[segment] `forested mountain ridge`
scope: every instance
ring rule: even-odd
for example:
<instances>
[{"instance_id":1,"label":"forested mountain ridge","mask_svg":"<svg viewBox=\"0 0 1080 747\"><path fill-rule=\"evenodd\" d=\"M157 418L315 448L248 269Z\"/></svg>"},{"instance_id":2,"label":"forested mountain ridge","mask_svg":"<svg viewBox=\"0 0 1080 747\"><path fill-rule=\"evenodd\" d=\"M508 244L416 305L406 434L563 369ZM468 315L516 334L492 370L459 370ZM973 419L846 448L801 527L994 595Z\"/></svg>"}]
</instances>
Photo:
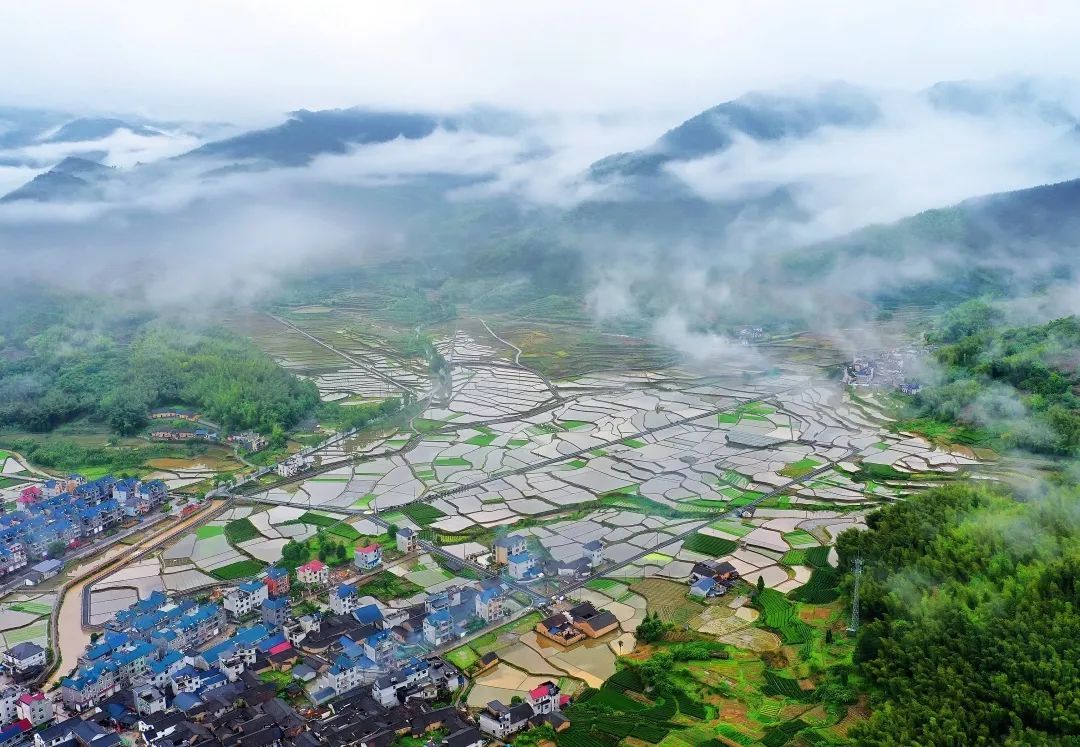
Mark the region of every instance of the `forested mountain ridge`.
<instances>
[{"instance_id":1,"label":"forested mountain ridge","mask_svg":"<svg viewBox=\"0 0 1080 747\"><path fill-rule=\"evenodd\" d=\"M146 423L147 413L153 406L183 404L198 408L206 419L227 430L256 429L267 433L290 427L319 403L315 386L288 373L249 342L216 329L179 329L173 324L139 314L115 313L98 314L89 301L49 299L44 303L4 307L8 334L0 348L0 425L42 432L83 417L103 423L121 435L135 433Z\"/></svg>"},{"instance_id":2,"label":"forested mountain ridge","mask_svg":"<svg viewBox=\"0 0 1080 747\"><path fill-rule=\"evenodd\" d=\"M871 686L872 716L850 734L859 745L1074 744L1080 728L1080 494L1075 487L1051 487L1017 501L1011 495L969 483L930 491L886 507L868 517L869 532L845 532L836 543L842 568L861 557L864 568L860 590L863 625L858 634L855 662Z\"/></svg>"}]
</instances>

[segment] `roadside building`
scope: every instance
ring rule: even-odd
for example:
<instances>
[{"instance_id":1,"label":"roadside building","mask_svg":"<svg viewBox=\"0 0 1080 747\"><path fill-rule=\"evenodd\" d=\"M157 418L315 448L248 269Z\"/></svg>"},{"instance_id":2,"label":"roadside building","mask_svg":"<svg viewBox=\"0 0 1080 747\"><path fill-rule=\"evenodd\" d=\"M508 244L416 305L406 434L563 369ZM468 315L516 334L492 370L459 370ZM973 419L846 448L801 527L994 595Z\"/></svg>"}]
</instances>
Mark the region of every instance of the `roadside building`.
<instances>
[{"instance_id":1,"label":"roadside building","mask_svg":"<svg viewBox=\"0 0 1080 747\"><path fill-rule=\"evenodd\" d=\"M501 565L509 564L511 556L520 555L526 552L527 544L525 537L518 535L509 535L495 540L493 546L495 557L495 562Z\"/></svg>"},{"instance_id":2,"label":"roadside building","mask_svg":"<svg viewBox=\"0 0 1080 747\"><path fill-rule=\"evenodd\" d=\"M371 543L365 546L355 548L354 553L354 564L360 571L371 571L378 567L382 562L382 549L380 545L376 543Z\"/></svg>"},{"instance_id":3,"label":"roadside building","mask_svg":"<svg viewBox=\"0 0 1080 747\"><path fill-rule=\"evenodd\" d=\"M404 553L410 553L415 551L418 546L418 535L412 528L404 527L397 530L396 537L396 543L398 551Z\"/></svg>"},{"instance_id":4,"label":"roadside building","mask_svg":"<svg viewBox=\"0 0 1080 747\"><path fill-rule=\"evenodd\" d=\"M327 584L329 581L329 568L321 561L315 559L297 568L297 578L301 583L310 584Z\"/></svg>"}]
</instances>

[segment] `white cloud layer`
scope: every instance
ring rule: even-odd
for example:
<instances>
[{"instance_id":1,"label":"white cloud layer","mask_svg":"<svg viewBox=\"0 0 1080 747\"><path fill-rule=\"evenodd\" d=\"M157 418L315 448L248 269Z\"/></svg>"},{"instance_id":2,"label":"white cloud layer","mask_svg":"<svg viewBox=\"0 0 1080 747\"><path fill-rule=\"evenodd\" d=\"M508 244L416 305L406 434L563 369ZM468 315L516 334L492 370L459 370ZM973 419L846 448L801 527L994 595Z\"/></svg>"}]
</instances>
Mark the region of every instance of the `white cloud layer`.
<instances>
[{"instance_id":1,"label":"white cloud layer","mask_svg":"<svg viewBox=\"0 0 1080 747\"><path fill-rule=\"evenodd\" d=\"M909 89L947 78L985 78L1022 71L1031 75L1080 77L1080 57L1074 53L1080 25L1080 4L1066 0L932 2L928 0L878 0L862 3L791 0L746 3L650 2L643 0L508 2L501 0L418 0L406 3L328 1L194 0L186 3L60 0L47 3L5 2L0 23L0 101L238 121L271 120L282 110L357 105L455 109L479 102L534 112L652 110L687 115L751 88L770 88L811 77Z\"/></svg>"}]
</instances>

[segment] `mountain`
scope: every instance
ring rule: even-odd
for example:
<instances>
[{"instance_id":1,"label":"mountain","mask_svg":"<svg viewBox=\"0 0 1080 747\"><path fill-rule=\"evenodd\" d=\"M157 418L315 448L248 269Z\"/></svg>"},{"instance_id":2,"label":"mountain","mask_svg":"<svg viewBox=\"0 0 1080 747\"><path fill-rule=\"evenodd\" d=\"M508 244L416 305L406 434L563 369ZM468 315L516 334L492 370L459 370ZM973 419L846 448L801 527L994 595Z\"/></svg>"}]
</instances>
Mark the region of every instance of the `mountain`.
<instances>
[{"instance_id":1,"label":"mountain","mask_svg":"<svg viewBox=\"0 0 1080 747\"><path fill-rule=\"evenodd\" d=\"M948 81L937 83L921 93L921 97L940 111L986 118L1005 115L1034 118L1050 124L1078 125L1077 117L1061 102L1067 95L1063 92L1053 90L1052 86L1031 80L1013 81Z\"/></svg>"},{"instance_id":2,"label":"mountain","mask_svg":"<svg viewBox=\"0 0 1080 747\"><path fill-rule=\"evenodd\" d=\"M438 126L453 127L455 123L424 114L393 112L381 112L353 108L321 111L300 110L292 113L287 121L277 126L245 133L204 145L186 154L181 158L250 159L264 161L283 166L304 166L319 154L344 154L353 146L391 141L398 138L419 139L431 134Z\"/></svg>"},{"instance_id":3,"label":"mountain","mask_svg":"<svg viewBox=\"0 0 1080 747\"><path fill-rule=\"evenodd\" d=\"M141 124L133 123L117 118L103 117L99 118L79 118L67 122L54 132L43 138L42 142L58 143L65 142L78 142L99 140L110 136L121 130L128 130L137 135L148 137L163 136L161 130Z\"/></svg>"},{"instance_id":4,"label":"mountain","mask_svg":"<svg viewBox=\"0 0 1080 747\"><path fill-rule=\"evenodd\" d=\"M57 111L16 107L0 106L0 148L14 148L33 143L43 134L71 119L73 115Z\"/></svg>"},{"instance_id":5,"label":"mountain","mask_svg":"<svg viewBox=\"0 0 1080 747\"><path fill-rule=\"evenodd\" d=\"M955 301L985 294L1008 295L1030 292L1080 276L1080 178L1048 185L972 198L950 207L929 210L887 225L869 226L844 237L781 254L762 267L759 275L779 284L815 284L832 279L869 277L875 279L867 299L884 306ZM859 293L849 283L846 289Z\"/></svg>"},{"instance_id":6,"label":"mountain","mask_svg":"<svg viewBox=\"0 0 1080 747\"><path fill-rule=\"evenodd\" d=\"M113 169L85 158L71 156L66 158L51 169L38 175L26 184L1 197L0 202L8 203L22 200L45 201L86 200L99 197L102 184L114 173Z\"/></svg>"},{"instance_id":7,"label":"mountain","mask_svg":"<svg viewBox=\"0 0 1080 747\"><path fill-rule=\"evenodd\" d=\"M764 93L751 93L701 112L666 133L650 146L640 151L614 154L592 164L589 170L590 178L601 181L615 177L633 177L656 176L667 163L678 160L691 160L718 153L728 148L739 138L767 141L804 137L824 127L867 127L878 120L880 111L874 97L860 89L844 84L836 83L821 88L805 96L787 96Z\"/></svg>"}]
</instances>

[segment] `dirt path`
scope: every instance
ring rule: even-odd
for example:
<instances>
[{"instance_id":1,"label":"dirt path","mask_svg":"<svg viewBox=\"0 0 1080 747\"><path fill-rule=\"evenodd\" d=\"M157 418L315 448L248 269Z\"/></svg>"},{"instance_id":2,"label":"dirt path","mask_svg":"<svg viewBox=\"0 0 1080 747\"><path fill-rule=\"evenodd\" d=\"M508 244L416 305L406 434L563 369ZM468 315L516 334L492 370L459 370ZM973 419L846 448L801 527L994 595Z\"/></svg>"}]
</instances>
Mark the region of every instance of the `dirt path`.
<instances>
[{"instance_id":1,"label":"dirt path","mask_svg":"<svg viewBox=\"0 0 1080 747\"><path fill-rule=\"evenodd\" d=\"M50 625L50 641L57 658L56 668L41 687L46 688L62 679L72 669L90 641L90 634L83 626L83 610L84 588L105 575L136 560L212 517L227 503L223 500L215 500L200 512L183 521L145 539L113 556L85 563L74 570L80 575L68 581L61 591L59 606Z\"/></svg>"}]
</instances>

